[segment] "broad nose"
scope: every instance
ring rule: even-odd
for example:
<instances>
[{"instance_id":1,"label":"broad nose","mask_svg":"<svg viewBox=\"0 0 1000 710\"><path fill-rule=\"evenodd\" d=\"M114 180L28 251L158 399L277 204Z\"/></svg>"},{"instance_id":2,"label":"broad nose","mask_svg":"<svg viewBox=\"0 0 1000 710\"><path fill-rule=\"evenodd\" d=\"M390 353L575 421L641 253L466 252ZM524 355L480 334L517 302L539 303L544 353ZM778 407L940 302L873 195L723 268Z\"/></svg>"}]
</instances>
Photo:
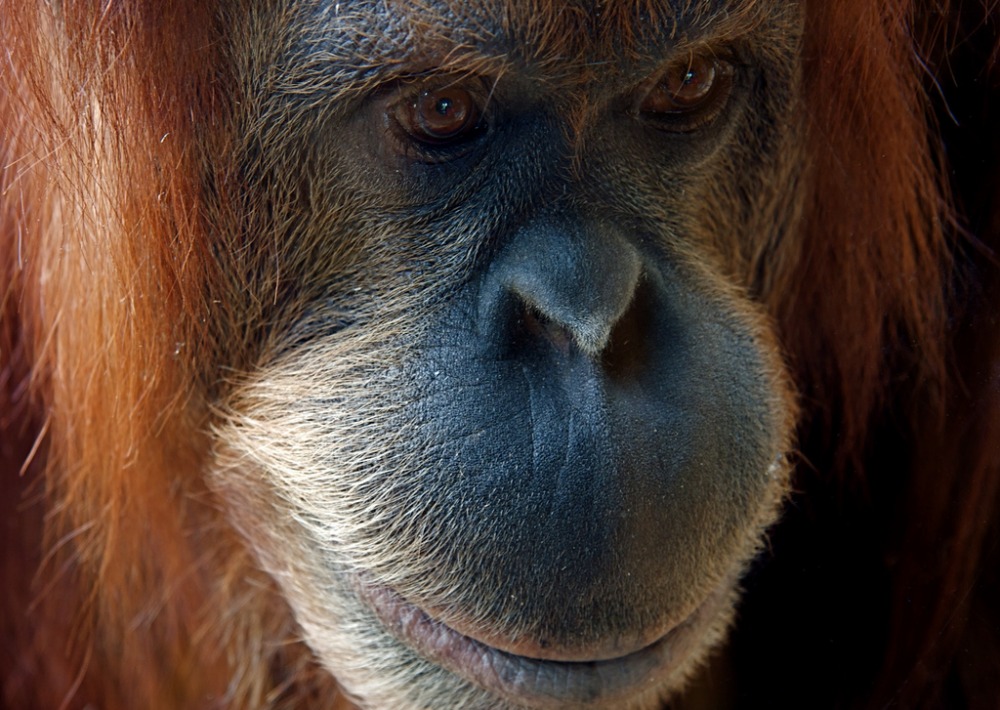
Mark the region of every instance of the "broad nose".
<instances>
[{"instance_id":1,"label":"broad nose","mask_svg":"<svg viewBox=\"0 0 1000 710\"><path fill-rule=\"evenodd\" d=\"M488 295L490 299L499 296L522 307L522 321L529 331L548 340L561 351L572 345L595 360L608 346L612 331L628 309L641 278L642 266L638 252L614 227L550 219L524 226L501 254L491 282L502 292Z\"/></svg>"}]
</instances>

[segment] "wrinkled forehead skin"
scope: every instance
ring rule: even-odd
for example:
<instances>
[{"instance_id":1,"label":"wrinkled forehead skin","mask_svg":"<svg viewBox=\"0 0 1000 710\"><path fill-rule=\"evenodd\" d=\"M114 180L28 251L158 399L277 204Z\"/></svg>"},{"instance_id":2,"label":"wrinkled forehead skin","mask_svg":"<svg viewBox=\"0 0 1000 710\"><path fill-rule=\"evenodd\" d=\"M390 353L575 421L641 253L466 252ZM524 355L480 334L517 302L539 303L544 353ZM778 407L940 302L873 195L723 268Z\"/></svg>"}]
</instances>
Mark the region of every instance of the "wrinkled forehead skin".
<instances>
[{"instance_id":1,"label":"wrinkled forehead skin","mask_svg":"<svg viewBox=\"0 0 1000 710\"><path fill-rule=\"evenodd\" d=\"M486 0L471 2L464 0L377 0L370 2L340 2L323 5L321 22L311 25L314 30L340 39L340 50L350 49L359 75L405 73L423 69L501 73L507 67L530 68L551 83L584 83L650 57L663 58L665 52L678 51L705 42L726 42L750 32L789 3L772 0L672 0Z\"/></svg>"}]
</instances>

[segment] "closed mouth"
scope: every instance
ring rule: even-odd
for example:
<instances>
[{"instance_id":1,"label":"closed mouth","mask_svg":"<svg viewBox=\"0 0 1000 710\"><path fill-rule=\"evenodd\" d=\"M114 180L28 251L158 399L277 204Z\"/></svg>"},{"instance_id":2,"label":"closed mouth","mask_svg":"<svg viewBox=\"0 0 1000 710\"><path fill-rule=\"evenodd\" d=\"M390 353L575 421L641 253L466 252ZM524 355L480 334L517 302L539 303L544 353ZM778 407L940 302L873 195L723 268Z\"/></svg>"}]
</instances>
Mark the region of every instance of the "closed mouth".
<instances>
[{"instance_id":1,"label":"closed mouth","mask_svg":"<svg viewBox=\"0 0 1000 710\"><path fill-rule=\"evenodd\" d=\"M411 603L389 588L361 582L359 586L360 595L392 634L425 658L499 697L514 704L536 708L563 708L567 705L605 707L655 689L687 660L707 625L717 614L728 594L728 584L718 587L685 619L652 643L638 650L615 658L565 661L533 658L504 651L458 632Z\"/></svg>"}]
</instances>

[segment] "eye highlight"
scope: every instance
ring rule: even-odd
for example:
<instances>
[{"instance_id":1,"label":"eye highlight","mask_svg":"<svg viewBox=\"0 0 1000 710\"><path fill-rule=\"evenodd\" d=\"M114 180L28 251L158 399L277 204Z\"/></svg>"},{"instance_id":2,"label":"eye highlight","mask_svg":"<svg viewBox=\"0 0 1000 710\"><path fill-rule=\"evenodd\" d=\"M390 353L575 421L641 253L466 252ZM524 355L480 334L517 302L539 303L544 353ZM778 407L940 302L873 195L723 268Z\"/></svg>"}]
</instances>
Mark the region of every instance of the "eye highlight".
<instances>
[{"instance_id":1,"label":"eye highlight","mask_svg":"<svg viewBox=\"0 0 1000 710\"><path fill-rule=\"evenodd\" d=\"M705 126L717 117L724 107L733 87L735 68L732 63L704 49L672 62L658 75L641 98L638 107L638 115L650 121L660 129L677 132L690 132Z\"/></svg>"}]
</instances>

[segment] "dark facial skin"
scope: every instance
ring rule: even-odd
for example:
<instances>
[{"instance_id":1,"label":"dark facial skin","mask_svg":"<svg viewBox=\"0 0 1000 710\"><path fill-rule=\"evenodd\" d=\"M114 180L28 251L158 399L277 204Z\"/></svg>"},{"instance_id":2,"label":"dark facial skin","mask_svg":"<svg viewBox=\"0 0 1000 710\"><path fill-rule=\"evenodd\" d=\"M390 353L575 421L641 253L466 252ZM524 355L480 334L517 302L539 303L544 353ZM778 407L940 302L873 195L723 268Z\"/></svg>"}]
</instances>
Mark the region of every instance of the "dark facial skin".
<instances>
[{"instance_id":1,"label":"dark facial skin","mask_svg":"<svg viewBox=\"0 0 1000 710\"><path fill-rule=\"evenodd\" d=\"M785 491L793 405L769 316L759 301L762 256L795 225L790 204L796 167L794 108L798 77L798 9L782 2L569 3L556 9L501 2L432 3L418 10L405 3L313 3L236 18L255 53L232 47L245 92L238 135L260 136L233 151L247 206L238 234L223 230L219 260L266 327L226 336L254 344L238 386L223 394L226 411L214 480L239 528L282 587L315 655L363 705L374 707L651 707L678 690L727 629L740 577Z\"/></svg>"}]
</instances>

